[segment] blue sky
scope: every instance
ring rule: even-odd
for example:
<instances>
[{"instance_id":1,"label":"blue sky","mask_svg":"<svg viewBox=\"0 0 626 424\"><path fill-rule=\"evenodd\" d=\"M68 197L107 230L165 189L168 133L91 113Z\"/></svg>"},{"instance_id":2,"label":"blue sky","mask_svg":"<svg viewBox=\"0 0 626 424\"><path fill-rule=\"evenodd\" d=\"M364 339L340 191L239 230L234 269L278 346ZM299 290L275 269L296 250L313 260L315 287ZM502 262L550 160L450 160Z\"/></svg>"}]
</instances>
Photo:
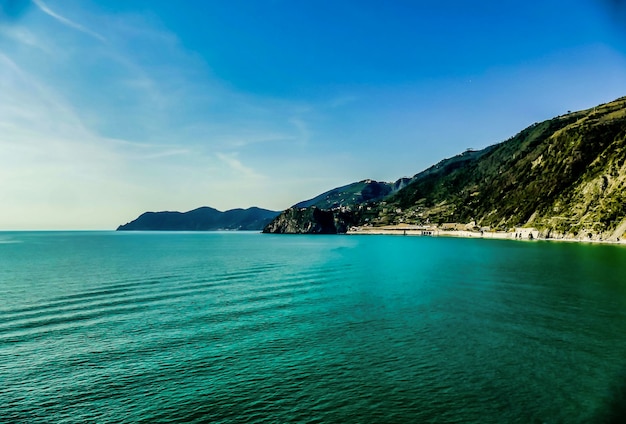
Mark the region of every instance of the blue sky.
<instances>
[{"instance_id":1,"label":"blue sky","mask_svg":"<svg viewBox=\"0 0 626 424\"><path fill-rule=\"evenodd\" d=\"M621 1L599 0L525 2L319 1L295 1L35 0L0 0L0 229L111 229L149 210L189 210L206 204L222 210L253 205L279 210L337 186L368 178L390 181L416 173L446 157L505 140L533 122L626 96L626 8Z\"/></svg>"}]
</instances>

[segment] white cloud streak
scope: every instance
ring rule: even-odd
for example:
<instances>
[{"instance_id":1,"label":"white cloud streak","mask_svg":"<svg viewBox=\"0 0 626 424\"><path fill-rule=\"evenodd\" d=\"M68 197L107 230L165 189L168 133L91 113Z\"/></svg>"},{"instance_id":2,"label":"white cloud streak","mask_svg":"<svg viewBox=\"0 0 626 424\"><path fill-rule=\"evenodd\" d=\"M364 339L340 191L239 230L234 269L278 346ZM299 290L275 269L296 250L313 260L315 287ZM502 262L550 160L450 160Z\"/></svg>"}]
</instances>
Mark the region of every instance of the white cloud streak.
<instances>
[{"instance_id":1,"label":"white cloud streak","mask_svg":"<svg viewBox=\"0 0 626 424\"><path fill-rule=\"evenodd\" d=\"M0 229L57 228L114 228L147 210L188 210L205 204L222 209L253 206L281 209L301 199L292 197L305 177L313 172L312 139L317 133L314 107L301 101L276 99L239 92L213 77L207 65L192 52L186 51L168 31L141 20L141 16L92 15L92 28L107 28L106 37L84 25L82 2L72 12L73 21L53 10L42 0L33 0L43 19L23 20L10 27L0 28L0 202ZM64 33L63 42L48 35L56 30L58 22L72 30ZM268 186L283 188L268 193ZM330 160L326 160L327 167L337 169Z\"/></svg>"},{"instance_id":2,"label":"white cloud streak","mask_svg":"<svg viewBox=\"0 0 626 424\"><path fill-rule=\"evenodd\" d=\"M261 180L267 178L249 167L244 165L237 157L237 153L228 154L220 153L216 153L216 157L222 162L227 165L229 169L237 175L248 179Z\"/></svg>"},{"instance_id":3,"label":"white cloud streak","mask_svg":"<svg viewBox=\"0 0 626 424\"><path fill-rule=\"evenodd\" d=\"M50 9L42 0L32 0L35 5L43 12L56 20L61 23L69 27L84 33L93 37L101 41L105 42L106 40L103 36L94 31L67 18L58 14Z\"/></svg>"}]
</instances>

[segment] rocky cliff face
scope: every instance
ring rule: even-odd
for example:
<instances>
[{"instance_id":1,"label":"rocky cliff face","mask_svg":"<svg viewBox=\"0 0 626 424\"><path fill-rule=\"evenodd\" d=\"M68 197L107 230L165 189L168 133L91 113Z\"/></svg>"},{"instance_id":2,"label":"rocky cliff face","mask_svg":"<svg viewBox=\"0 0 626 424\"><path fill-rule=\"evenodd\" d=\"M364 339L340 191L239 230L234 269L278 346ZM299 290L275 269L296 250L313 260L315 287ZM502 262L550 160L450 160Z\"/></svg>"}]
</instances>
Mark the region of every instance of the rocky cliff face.
<instances>
[{"instance_id":1,"label":"rocky cliff face","mask_svg":"<svg viewBox=\"0 0 626 424\"><path fill-rule=\"evenodd\" d=\"M513 227L530 226L538 228L543 236L558 237L568 236L577 237L585 236L594 239L614 239L626 237L626 125L626 97L588 110L571 113L532 125L506 141L479 151L469 151L441 162L407 180L402 180L397 189L370 203L344 204L342 210L351 225L383 225L405 223L417 224L454 222L465 223L474 221L477 225L506 230ZM274 232L289 232L295 226L283 212L280 224L272 222ZM307 232L306 211L300 211L297 217L299 232ZM339 211L333 209L334 220Z\"/></svg>"},{"instance_id":2,"label":"rocky cliff face","mask_svg":"<svg viewBox=\"0 0 626 424\"><path fill-rule=\"evenodd\" d=\"M354 219L354 215L347 211L343 211L339 209L326 210L313 206L312 207L302 208L293 207L283 212L264 228L263 233L296 234L332 234L345 233L350 227L358 222Z\"/></svg>"}]
</instances>

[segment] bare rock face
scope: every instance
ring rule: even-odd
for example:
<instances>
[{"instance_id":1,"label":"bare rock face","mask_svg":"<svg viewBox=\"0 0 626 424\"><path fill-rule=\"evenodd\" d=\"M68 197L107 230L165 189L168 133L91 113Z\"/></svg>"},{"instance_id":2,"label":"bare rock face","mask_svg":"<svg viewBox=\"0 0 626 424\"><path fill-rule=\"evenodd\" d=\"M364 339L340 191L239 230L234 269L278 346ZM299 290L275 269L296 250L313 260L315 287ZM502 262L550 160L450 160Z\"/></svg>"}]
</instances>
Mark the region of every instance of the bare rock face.
<instances>
[{"instance_id":1,"label":"bare rock face","mask_svg":"<svg viewBox=\"0 0 626 424\"><path fill-rule=\"evenodd\" d=\"M336 234L345 233L351 225L355 224L355 215L348 211L338 209L330 210L321 209L314 206L313 207L303 208L293 207L283 212L264 228L263 233L290 234Z\"/></svg>"},{"instance_id":2,"label":"bare rock face","mask_svg":"<svg viewBox=\"0 0 626 424\"><path fill-rule=\"evenodd\" d=\"M293 207L283 212L262 230L265 233L293 234L336 234L337 230L334 224L334 219L332 211L323 210L316 207L304 208L299 208Z\"/></svg>"}]
</instances>

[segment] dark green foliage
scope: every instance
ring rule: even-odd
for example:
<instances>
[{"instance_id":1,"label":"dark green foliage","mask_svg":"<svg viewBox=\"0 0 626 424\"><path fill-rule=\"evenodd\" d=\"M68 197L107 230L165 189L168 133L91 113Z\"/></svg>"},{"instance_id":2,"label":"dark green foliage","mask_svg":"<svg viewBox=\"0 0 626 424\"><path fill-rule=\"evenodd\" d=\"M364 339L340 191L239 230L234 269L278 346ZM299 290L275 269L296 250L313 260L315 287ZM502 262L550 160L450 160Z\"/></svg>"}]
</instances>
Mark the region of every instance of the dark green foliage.
<instances>
[{"instance_id":1,"label":"dark green foliage","mask_svg":"<svg viewBox=\"0 0 626 424\"><path fill-rule=\"evenodd\" d=\"M185 213L177 212L146 212L133 221L118 227L117 231L199 231L222 230L261 230L280 213L254 207L247 209L235 209L224 212L208 207L202 207Z\"/></svg>"},{"instance_id":2,"label":"dark green foliage","mask_svg":"<svg viewBox=\"0 0 626 424\"><path fill-rule=\"evenodd\" d=\"M293 206L296 208L307 208L313 206L324 209L331 209L346 206L358 205L362 203L380 200L394 191L394 183L379 182L371 180L365 180L360 182L354 183L328 191L312 199L301 202Z\"/></svg>"}]
</instances>

